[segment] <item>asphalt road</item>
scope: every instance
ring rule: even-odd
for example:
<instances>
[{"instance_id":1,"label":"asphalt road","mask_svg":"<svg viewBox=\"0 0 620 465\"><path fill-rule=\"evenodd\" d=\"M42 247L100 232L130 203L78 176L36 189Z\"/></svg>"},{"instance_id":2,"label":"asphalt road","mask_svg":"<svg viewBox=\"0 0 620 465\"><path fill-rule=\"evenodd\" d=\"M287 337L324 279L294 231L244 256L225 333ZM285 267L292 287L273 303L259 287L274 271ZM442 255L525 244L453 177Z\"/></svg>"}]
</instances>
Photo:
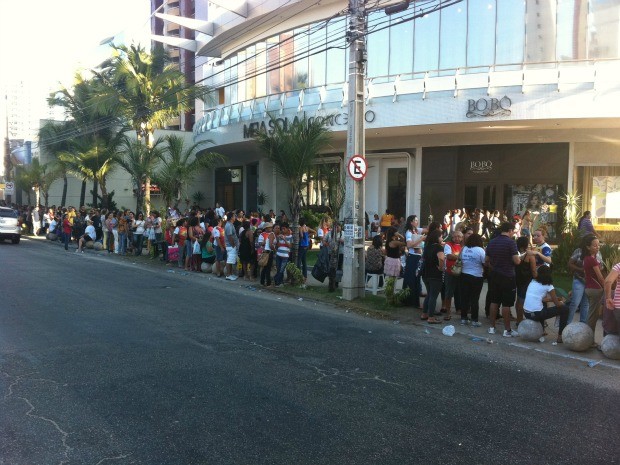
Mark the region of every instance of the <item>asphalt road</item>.
<instances>
[{"instance_id":1,"label":"asphalt road","mask_svg":"<svg viewBox=\"0 0 620 465\"><path fill-rule=\"evenodd\" d=\"M18 246L0 243L0 465L88 464L296 464L620 464L620 370L608 367L588 368L584 363L499 344L475 343L465 337L443 337L438 331L374 320L309 301L248 289L243 282L228 282L201 276L166 272L165 267L137 265L131 259L69 252L49 243L24 240Z\"/></svg>"}]
</instances>

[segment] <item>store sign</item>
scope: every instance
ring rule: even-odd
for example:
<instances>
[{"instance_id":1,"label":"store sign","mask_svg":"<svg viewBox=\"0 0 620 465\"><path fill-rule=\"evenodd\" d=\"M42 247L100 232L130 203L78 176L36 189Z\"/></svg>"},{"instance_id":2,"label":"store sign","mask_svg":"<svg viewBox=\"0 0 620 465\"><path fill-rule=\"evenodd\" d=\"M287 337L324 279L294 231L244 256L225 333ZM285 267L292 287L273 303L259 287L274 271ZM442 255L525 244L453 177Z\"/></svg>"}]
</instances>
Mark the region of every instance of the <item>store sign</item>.
<instances>
[{"instance_id":1,"label":"store sign","mask_svg":"<svg viewBox=\"0 0 620 465\"><path fill-rule=\"evenodd\" d=\"M271 136L277 126L286 129L292 124L295 124L301 121L299 117L295 116L292 121L288 117L273 119L250 123L243 126L243 138L246 139L254 137L259 132L266 132ZM327 127L340 126L348 125L348 113L337 113L339 114L329 115L324 117L320 116L315 118L322 118L325 120ZM371 123L375 120L376 116L375 112L371 110L365 111L365 122ZM307 122L311 123L314 121L315 117L309 117Z\"/></svg>"},{"instance_id":2,"label":"store sign","mask_svg":"<svg viewBox=\"0 0 620 465\"><path fill-rule=\"evenodd\" d=\"M477 174L486 174L492 171L493 167L493 162L490 160L484 160L480 161L470 161L470 171Z\"/></svg>"},{"instance_id":3,"label":"store sign","mask_svg":"<svg viewBox=\"0 0 620 465\"><path fill-rule=\"evenodd\" d=\"M512 103L510 98L506 96L500 99L494 98L482 98L477 100L471 99L468 100L468 104L466 116L468 118L483 117L508 116L511 114L511 107Z\"/></svg>"}]
</instances>

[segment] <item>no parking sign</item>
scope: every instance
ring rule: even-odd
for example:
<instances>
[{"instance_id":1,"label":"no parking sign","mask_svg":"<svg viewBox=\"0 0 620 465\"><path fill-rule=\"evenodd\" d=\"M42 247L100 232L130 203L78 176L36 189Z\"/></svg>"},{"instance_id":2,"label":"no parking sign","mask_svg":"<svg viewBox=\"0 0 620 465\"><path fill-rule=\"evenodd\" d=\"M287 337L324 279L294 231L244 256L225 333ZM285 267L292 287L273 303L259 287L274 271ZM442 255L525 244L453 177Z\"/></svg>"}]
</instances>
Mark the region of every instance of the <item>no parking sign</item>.
<instances>
[{"instance_id":1,"label":"no parking sign","mask_svg":"<svg viewBox=\"0 0 620 465\"><path fill-rule=\"evenodd\" d=\"M355 181L359 181L363 180L367 172L367 166L365 158L359 155L354 155L350 160L348 166L348 173Z\"/></svg>"}]
</instances>

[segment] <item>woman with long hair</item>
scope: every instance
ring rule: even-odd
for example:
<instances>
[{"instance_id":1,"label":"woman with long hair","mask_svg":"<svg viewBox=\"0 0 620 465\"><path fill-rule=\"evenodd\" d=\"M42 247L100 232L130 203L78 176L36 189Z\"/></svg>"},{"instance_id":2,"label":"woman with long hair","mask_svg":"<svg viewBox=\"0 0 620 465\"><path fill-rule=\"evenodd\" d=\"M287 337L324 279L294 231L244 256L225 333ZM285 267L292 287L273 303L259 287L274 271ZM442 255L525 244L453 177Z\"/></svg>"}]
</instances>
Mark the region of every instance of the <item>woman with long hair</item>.
<instances>
[{"instance_id":1,"label":"woman with long hair","mask_svg":"<svg viewBox=\"0 0 620 465\"><path fill-rule=\"evenodd\" d=\"M581 258L583 265L586 286L585 293L588 299L588 312L587 323L594 332L599 318L599 313L601 308L604 286L604 278L601 269L601 265L596 258L600 248L599 240L596 236L590 235L583 239Z\"/></svg>"},{"instance_id":2,"label":"woman with long hair","mask_svg":"<svg viewBox=\"0 0 620 465\"><path fill-rule=\"evenodd\" d=\"M405 240L397 231L397 227L391 226L386 231L385 248L386 252L386 256L384 264L384 274L388 277L392 277L396 278L400 277L401 271L401 263L400 259L401 255L401 251L406 245Z\"/></svg>"},{"instance_id":3,"label":"woman with long hair","mask_svg":"<svg viewBox=\"0 0 620 465\"><path fill-rule=\"evenodd\" d=\"M443 274L445 267L445 257L441 229L437 228L430 232L427 237L423 253L424 264L423 273L423 279L426 286L428 295L424 302L423 313L421 318L432 324L438 324L442 321L434 317L437 298L440 295L443 282Z\"/></svg>"},{"instance_id":4,"label":"woman with long hair","mask_svg":"<svg viewBox=\"0 0 620 465\"><path fill-rule=\"evenodd\" d=\"M422 256L422 245L426 237L422 228L419 228L419 221L416 215L410 215L406 221L405 239L408 252L405 267L405 271L403 279L403 289L411 289L408 302L416 308L420 308L421 277L417 275L417 271L420 260Z\"/></svg>"}]
</instances>

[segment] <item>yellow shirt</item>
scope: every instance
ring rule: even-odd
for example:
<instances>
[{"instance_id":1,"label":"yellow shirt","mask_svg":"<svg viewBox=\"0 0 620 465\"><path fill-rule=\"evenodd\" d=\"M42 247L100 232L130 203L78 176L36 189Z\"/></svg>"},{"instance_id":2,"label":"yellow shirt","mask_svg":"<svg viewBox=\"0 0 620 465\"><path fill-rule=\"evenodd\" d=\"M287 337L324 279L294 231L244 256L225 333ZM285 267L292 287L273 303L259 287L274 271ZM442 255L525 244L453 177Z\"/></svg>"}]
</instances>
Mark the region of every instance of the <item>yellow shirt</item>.
<instances>
[{"instance_id":1,"label":"yellow shirt","mask_svg":"<svg viewBox=\"0 0 620 465\"><path fill-rule=\"evenodd\" d=\"M384 214L381 216L380 225L382 227L388 227L392 226L393 218L394 218L393 215L389 214Z\"/></svg>"}]
</instances>

